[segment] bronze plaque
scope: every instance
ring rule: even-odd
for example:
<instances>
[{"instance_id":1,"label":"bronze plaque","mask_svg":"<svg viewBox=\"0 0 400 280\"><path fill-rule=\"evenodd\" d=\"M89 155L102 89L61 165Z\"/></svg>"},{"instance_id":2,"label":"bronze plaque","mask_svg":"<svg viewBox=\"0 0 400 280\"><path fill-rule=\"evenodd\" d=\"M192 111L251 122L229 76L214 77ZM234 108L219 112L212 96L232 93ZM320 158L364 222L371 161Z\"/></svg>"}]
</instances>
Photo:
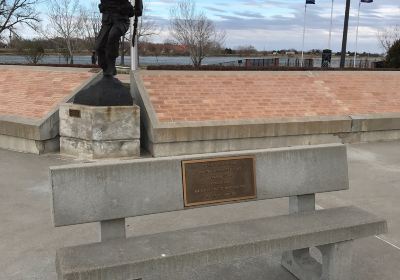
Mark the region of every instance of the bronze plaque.
<instances>
[{"instance_id":1,"label":"bronze plaque","mask_svg":"<svg viewBox=\"0 0 400 280\"><path fill-rule=\"evenodd\" d=\"M256 198L255 165L255 158L252 156L245 156L241 157L221 158L202 160L182 161L184 197L185 207L211 204L241 200L246 200Z\"/></svg>"},{"instance_id":2,"label":"bronze plaque","mask_svg":"<svg viewBox=\"0 0 400 280\"><path fill-rule=\"evenodd\" d=\"M69 110L69 115L70 117L81 118L81 112L80 110L70 109Z\"/></svg>"}]
</instances>

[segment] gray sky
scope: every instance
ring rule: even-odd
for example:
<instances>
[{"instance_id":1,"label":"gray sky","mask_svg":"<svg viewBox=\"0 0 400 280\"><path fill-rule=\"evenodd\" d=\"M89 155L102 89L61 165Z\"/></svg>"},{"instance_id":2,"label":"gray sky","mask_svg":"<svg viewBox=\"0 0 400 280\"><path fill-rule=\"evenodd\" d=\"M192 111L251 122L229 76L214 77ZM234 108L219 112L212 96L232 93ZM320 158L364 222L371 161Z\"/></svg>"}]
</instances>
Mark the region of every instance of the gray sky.
<instances>
[{"instance_id":1,"label":"gray sky","mask_svg":"<svg viewBox=\"0 0 400 280\"><path fill-rule=\"evenodd\" d=\"M197 8L205 12L207 16L215 22L218 28L225 30L227 34L226 47L234 48L245 45L252 45L261 50L267 50L287 48L301 49L304 14L304 0L196 0ZM359 39L359 51L384 52L377 39L377 31L400 24L400 0L374 0L373 4L361 4ZM305 49L322 49L328 47L328 37L330 21L331 0L316 0L316 5L308 5L307 12L307 27ZM168 38L169 10L176 5L177 0L143 0L147 9L145 17L155 21L161 28L160 35L152 37L152 41L161 42ZM333 32L332 47L334 51L339 51L341 46L342 32L344 18L345 0L334 0ZM350 24L349 29L348 50L355 50L355 37L357 21L358 0L352 0ZM92 1L80 0L81 4L86 5Z\"/></svg>"},{"instance_id":2,"label":"gray sky","mask_svg":"<svg viewBox=\"0 0 400 280\"><path fill-rule=\"evenodd\" d=\"M218 27L227 31L227 46L232 47L251 44L261 50L265 48L266 50L285 48L301 48L304 13L304 0L218 0L214 1L208 0L196 1L198 8L206 12L207 16L215 21ZM361 4L359 39L359 50L378 52L382 51L376 36L378 30L398 24L400 25L400 0L375 0L373 4ZM307 12L307 28L305 49L315 48L322 49L328 47L328 38L332 0L316 0L316 5L308 5ZM169 9L177 2L173 0L145 0L149 9L147 16L153 18L162 26L168 26ZM344 18L345 0L334 0L333 35L333 50L339 50L341 45L342 31ZM357 22L358 0L352 0L348 47L349 51L355 48L355 34ZM154 38L155 41L167 37L168 28L164 28L160 38Z\"/></svg>"}]
</instances>

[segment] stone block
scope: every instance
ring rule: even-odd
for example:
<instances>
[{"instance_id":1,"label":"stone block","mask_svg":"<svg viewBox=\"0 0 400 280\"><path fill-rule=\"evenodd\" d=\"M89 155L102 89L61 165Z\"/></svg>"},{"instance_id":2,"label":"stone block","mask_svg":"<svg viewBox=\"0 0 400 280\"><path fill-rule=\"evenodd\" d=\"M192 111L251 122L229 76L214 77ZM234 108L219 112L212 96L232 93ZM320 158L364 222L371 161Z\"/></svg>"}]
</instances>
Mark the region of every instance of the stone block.
<instances>
[{"instance_id":1,"label":"stone block","mask_svg":"<svg viewBox=\"0 0 400 280\"><path fill-rule=\"evenodd\" d=\"M140 110L138 106L124 106L102 107L97 107L67 103L60 106L60 136L65 137L76 138L84 140L102 141L119 140L125 140L140 139Z\"/></svg>"},{"instance_id":2,"label":"stone block","mask_svg":"<svg viewBox=\"0 0 400 280\"><path fill-rule=\"evenodd\" d=\"M140 110L138 106L125 106L97 107L67 103L60 106L60 149L62 154L88 159L97 159L127 157L135 157L140 155Z\"/></svg>"}]
</instances>

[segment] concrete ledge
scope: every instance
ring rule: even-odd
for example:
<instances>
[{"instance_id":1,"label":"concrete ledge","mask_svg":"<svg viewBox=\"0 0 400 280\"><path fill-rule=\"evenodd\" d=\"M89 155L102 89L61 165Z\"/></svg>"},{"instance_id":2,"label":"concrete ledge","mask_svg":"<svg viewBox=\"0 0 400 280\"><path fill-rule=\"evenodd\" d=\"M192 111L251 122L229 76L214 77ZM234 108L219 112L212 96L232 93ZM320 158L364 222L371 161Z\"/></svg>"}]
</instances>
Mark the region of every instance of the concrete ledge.
<instances>
[{"instance_id":1,"label":"concrete ledge","mask_svg":"<svg viewBox=\"0 0 400 280\"><path fill-rule=\"evenodd\" d=\"M27 153L40 154L59 151L60 146L58 136L52 139L44 140L35 140L17 137L5 135L0 135L0 148L14 151Z\"/></svg>"},{"instance_id":2,"label":"concrete ledge","mask_svg":"<svg viewBox=\"0 0 400 280\"><path fill-rule=\"evenodd\" d=\"M317 135L308 135L288 136L276 137L254 138L215 140L179 142L161 143L154 143L147 140L146 147L154 157L162 157L179 155L194 154L211 153L237 151L263 149L298 146L327 144L334 143L343 143L339 136L331 134L321 134Z\"/></svg>"},{"instance_id":3,"label":"concrete ledge","mask_svg":"<svg viewBox=\"0 0 400 280\"><path fill-rule=\"evenodd\" d=\"M0 134L10 136L32 140L44 140L41 137L40 124L40 120L36 121L31 119L27 119L10 116L0 116Z\"/></svg>"},{"instance_id":4,"label":"concrete ledge","mask_svg":"<svg viewBox=\"0 0 400 280\"><path fill-rule=\"evenodd\" d=\"M362 115L358 115L360 116L354 115L350 116L352 120L352 132L364 132L377 131L400 130L400 113L393 113L391 114L384 114Z\"/></svg>"},{"instance_id":5,"label":"concrete ledge","mask_svg":"<svg viewBox=\"0 0 400 280\"><path fill-rule=\"evenodd\" d=\"M351 132L351 117L305 117L303 118L292 118L274 119L252 120L232 121L214 122L216 121L204 122L168 123L160 123L154 127L149 139L157 143L161 143L181 141L221 140L224 139L235 139L269 137L322 134L332 134L340 132Z\"/></svg>"},{"instance_id":6,"label":"concrete ledge","mask_svg":"<svg viewBox=\"0 0 400 280\"><path fill-rule=\"evenodd\" d=\"M28 139L41 141L51 139L58 135L58 123L59 125L58 115L56 118L56 114L52 114L52 115L45 119L41 120L27 119L18 117L10 116L0 116L0 134L5 135Z\"/></svg>"},{"instance_id":7,"label":"concrete ledge","mask_svg":"<svg viewBox=\"0 0 400 280\"><path fill-rule=\"evenodd\" d=\"M388 141L399 140L400 138L400 130L390 130L386 131L378 131L364 132L360 132L348 133L338 134L338 137L340 137L342 141L342 143L360 143L377 142Z\"/></svg>"}]
</instances>

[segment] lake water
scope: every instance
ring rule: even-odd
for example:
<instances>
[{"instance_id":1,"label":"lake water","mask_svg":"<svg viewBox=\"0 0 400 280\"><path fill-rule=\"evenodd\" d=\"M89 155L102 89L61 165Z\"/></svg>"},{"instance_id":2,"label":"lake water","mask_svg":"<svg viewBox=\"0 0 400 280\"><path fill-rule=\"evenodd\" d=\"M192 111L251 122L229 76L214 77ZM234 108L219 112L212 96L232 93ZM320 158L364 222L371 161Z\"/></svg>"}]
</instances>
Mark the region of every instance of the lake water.
<instances>
[{"instance_id":1,"label":"lake water","mask_svg":"<svg viewBox=\"0 0 400 280\"><path fill-rule=\"evenodd\" d=\"M180 56L176 56L172 57L168 56L147 56L141 57L139 59L141 65L191 65L190 57ZM237 65L238 60L244 60L244 57L208 57L203 60L203 65L216 65L220 64L225 65ZM0 63L7 63L11 64L15 63L22 64L27 63L26 57L15 55L0 55ZM47 64L65 64L64 56L52 55L48 55L43 58L40 63ZM280 65L285 66L289 63L290 66L294 66L296 62L299 58L291 57L280 57ZM91 64L91 56L84 56L75 56L73 61L77 64ZM332 58L332 67L336 68L339 67L340 61L339 57ZM321 58L314 58L314 67L320 67L321 63ZM130 66L130 58L128 55L125 59L125 64ZM346 61L346 66L352 64L352 58L348 58ZM358 60L357 65L361 62L364 66L365 59L363 58ZM380 58L369 59L369 64L374 61L378 61ZM120 58L118 58L117 63L120 64ZM272 57L259 57L262 58L274 58ZM256 59L256 57L252 57L251 59Z\"/></svg>"},{"instance_id":2,"label":"lake water","mask_svg":"<svg viewBox=\"0 0 400 280\"><path fill-rule=\"evenodd\" d=\"M145 65L190 65L191 63L190 57L178 56L174 57L164 56L148 56L144 57L139 57L140 64ZM27 63L26 57L15 55L0 55L0 63ZM242 58L238 57L209 57L204 59L204 64L215 64L228 62L232 61L236 61ZM53 55L48 55L43 58L40 63L47 64L64 64L65 62L63 56ZM74 63L79 64L91 64L91 56L74 56ZM125 56L125 64L130 66L130 56ZM118 65L120 62L120 56L117 60Z\"/></svg>"}]
</instances>

